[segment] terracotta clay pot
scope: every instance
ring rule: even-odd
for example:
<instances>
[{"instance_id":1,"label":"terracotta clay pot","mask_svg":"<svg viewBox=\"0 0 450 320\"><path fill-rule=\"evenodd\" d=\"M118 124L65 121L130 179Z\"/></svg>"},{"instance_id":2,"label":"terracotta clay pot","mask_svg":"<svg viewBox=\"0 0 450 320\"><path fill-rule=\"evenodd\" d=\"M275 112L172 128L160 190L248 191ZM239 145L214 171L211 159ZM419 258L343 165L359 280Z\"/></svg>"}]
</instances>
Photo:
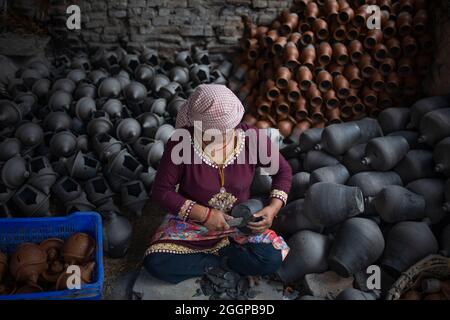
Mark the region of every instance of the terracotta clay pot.
<instances>
[{"instance_id":1,"label":"terracotta clay pot","mask_svg":"<svg viewBox=\"0 0 450 320\"><path fill-rule=\"evenodd\" d=\"M309 88L306 93L306 95L311 106L320 108L322 106L323 100L320 92L315 84L312 84Z\"/></svg>"},{"instance_id":2,"label":"terracotta clay pot","mask_svg":"<svg viewBox=\"0 0 450 320\"><path fill-rule=\"evenodd\" d=\"M421 9L416 12L413 19L413 27L414 33L419 35L423 34L426 30L428 19L427 11L423 9Z\"/></svg>"},{"instance_id":3,"label":"terracotta clay pot","mask_svg":"<svg viewBox=\"0 0 450 320\"><path fill-rule=\"evenodd\" d=\"M306 7L304 15L309 25L312 25L319 15L319 9L318 5L314 2L309 2Z\"/></svg>"},{"instance_id":4,"label":"terracotta clay pot","mask_svg":"<svg viewBox=\"0 0 450 320\"><path fill-rule=\"evenodd\" d=\"M291 80L292 75L290 70L288 68L284 67L279 67L281 68L278 68L276 76L276 84L278 88L283 89L287 88L289 81L290 80Z\"/></svg>"},{"instance_id":5,"label":"terracotta clay pot","mask_svg":"<svg viewBox=\"0 0 450 320\"><path fill-rule=\"evenodd\" d=\"M312 83L313 77L313 75L310 69L304 66L301 66L298 70L297 83L298 81L299 86L302 91L307 91L310 87Z\"/></svg>"},{"instance_id":6,"label":"terracotta clay pot","mask_svg":"<svg viewBox=\"0 0 450 320\"><path fill-rule=\"evenodd\" d=\"M286 45L284 53L284 57L286 62L286 64L291 70L296 68L299 64L298 57L299 59L299 52L295 43L289 41Z\"/></svg>"},{"instance_id":7,"label":"terracotta clay pot","mask_svg":"<svg viewBox=\"0 0 450 320\"><path fill-rule=\"evenodd\" d=\"M376 70L376 69L374 66L372 59L369 54L364 54L361 58L358 63L358 65L364 78L370 78Z\"/></svg>"},{"instance_id":8,"label":"terracotta clay pot","mask_svg":"<svg viewBox=\"0 0 450 320\"><path fill-rule=\"evenodd\" d=\"M66 240L62 249L62 256L65 262L72 264L82 264L86 262L91 259L95 251L96 244L94 239L89 235L85 233L75 233Z\"/></svg>"},{"instance_id":9,"label":"terracotta clay pot","mask_svg":"<svg viewBox=\"0 0 450 320\"><path fill-rule=\"evenodd\" d=\"M299 89L298 83L294 80L290 80L288 84L287 91L287 97L290 102L296 102L301 96L300 87Z\"/></svg>"},{"instance_id":10,"label":"terracotta clay pot","mask_svg":"<svg viewBox=\"0 0 450 320\"><path fill-rule=\"evenodd\" d=\"M298 25L299 16L295 13L291 13L289 14L288 14L282 25L280 29L281 33L285 35L292 33L292 31L296 29Z\"/></svg>"},{"instance_id":11,"label":"terracotta clay pot","mask_svg":"<svg viewBox=\"0 0 450 320\"><path fill-rule=\"evenodd\" d=\"M264 97L260 96L261 97L258 97L255 103L255 106L259 115L264 116L270 115L272 107L272 101L269 100Z\"/></svg>"},{"instance_id":12,"label":"terracotta clay pot","mask_svg":"<svg viewBox=\"0 0 450 320\"><path fill-rule=\"evenodd\" d=\"M306 66L312 70L315 64L316 56L316 51L314 46L312 45L307 45L303 50L302 52L301 59L300 59L302 64Z\"/></svg>"},{"instance_id":13,"label":"terracotta clay pot","mask_svg":"<svg viewBox=\"0 0 450 320\"><path fill-rule=\"evenodd\" d=\"M328 71L323 70L319 72L316 78L316 82L318 86L318 89L323 93L325 93L332 88L333 83L333 79L331 75Z\"/></svg>"},{"instance_id":14,"label":"terracotta clay pot","mask_svg":"<svg viewBox=\"0 0 450 320\"><path fill-rule=\"evenodd\" d=\"M329 43L325 41L323 42L321 42L318 49L317 59L319 63L321 66L325 66L329 64L331 61L333 51Z\"/></svg>"},{"instance_id":15,"label":"terracotta clay pot","mask_svg":"<svg viewBox=\"0 0 450 320\"><path fill-rule=\"evenodd\" d=\"M397 22L397 27L399 36L403 37L410 34L412 32L413 26L413 18L410 13L406 12L402 12L398 15Z\"/></svg>"},{"instance_id":16,"label":"terracotta clay pot","mask_svg":"<svg viewBox=\"0 0 450 320\"><path fill-rule=\"evenodd\" d=\"M401 44L402 50L406 56L413 56L417 55L419 49L418 44L415 39L411 36L405 36L402 40Z\"/></svg>"},{"instance_id":17,"label":"terracotta clay pot","mask_svg":"<svg viewBox=\"0 0 450 320\"><path fill-rule=\"evenodd\" d=\"M328 26L326 21L322 19L316 19L313 24L312 26L312 30L314 31L316 38L323 41L328 39L329 35Z\"/></svg>"},{"instance_id":18,"label":"terracotta clay pot","mask_svg":"<svg viewBox=\"0 0 450 320\"><path fill-rule=\"evenodd\" d=\"M31 243L23 243L18 246L14 252L11 257L9 266L11 274L17 281L22 282L36 283L38 279L39 275L47 269L47 256L45 251L38 245Z\"/></svg>"},{"instance_id":19,"label":"terracotta clay pot","mask_svg":"<svg viewBox=\"0 0 450 320\"><path fill-rule=\"evenodd\" d=\"M359 62L362 57L364 53L364 50L362 45L360 41L356 40L352 40L354 41L351 41L348 47L348 51L351 59L353 63Z\"/></svg>"},{"instance_id":20,"label":"terracotta clay pot","mask_svg":"<svg viewBox=\"0 0 450 320\"><path fill-rule=\"evenodd\" d=\"M341 99L345 99L350 93L350 85L348 81L344 76L340 75L334 78L334 86L337 96Z\"/></svg>"},{"instance_id":21,"label":"terracotta clay pot","mask_svg":"<svg viewBox=\"0 0 450 320\"><path fill-rule=\"evenodd\" d=\"M61 257L61 251L64 245L64 241L58 238L49 238L40 243L40 247L46 252L47 256L47 261L51 263L57 260Z\"/></svg>"},{"instance_id":22,"label":"terracotta clay pot","mask_svg":"<svg viewBox=\"0 0 450 320\"><path fill-rule=\"evenodd\" d=\"M347 36L347 29L346 25L335 23L333 25L332 23L331 29L333 37L333 39L337 42L345 41L345 40Z\"/></svg>"}]
</instances>

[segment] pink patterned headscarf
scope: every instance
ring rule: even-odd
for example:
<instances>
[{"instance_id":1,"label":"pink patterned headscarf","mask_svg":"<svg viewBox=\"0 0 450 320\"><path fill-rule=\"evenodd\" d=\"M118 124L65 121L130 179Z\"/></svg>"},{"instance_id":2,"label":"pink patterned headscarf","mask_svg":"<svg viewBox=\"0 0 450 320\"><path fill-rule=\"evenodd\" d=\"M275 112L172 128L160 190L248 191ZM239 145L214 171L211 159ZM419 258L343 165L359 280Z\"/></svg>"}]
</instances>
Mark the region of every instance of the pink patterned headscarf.
<instances>
[{"instance_id":1,"label":"pink patterned headscarf","mask_svg":"<svg viewBox=\"0 0 450 320\"><path fill-rule=\"evenodd\" d=\"M197 87L190 97L181 107L176 120L176 128L187 127L193 126L194 121L201 121L203 130L213 129L217 129L223 132L229 129L233 129L240 123L244 113L244 108L241 102L232 91L223 85L209 84L204 84Z\"/></svg>"}]
</instances>

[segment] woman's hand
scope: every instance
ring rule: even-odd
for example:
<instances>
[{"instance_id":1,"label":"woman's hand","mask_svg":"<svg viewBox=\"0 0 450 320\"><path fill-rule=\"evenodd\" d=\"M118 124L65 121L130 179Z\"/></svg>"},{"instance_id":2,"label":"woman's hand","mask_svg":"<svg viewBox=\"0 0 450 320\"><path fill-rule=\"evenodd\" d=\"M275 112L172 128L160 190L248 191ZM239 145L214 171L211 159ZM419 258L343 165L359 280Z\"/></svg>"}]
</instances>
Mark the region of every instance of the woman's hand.
<instances>
[{"instance_id":1,"label":"woman's hand","mask_svg":"<svg viewBox=\"0 0 450 320\"><path fill-rule=\"evenodd\" d=\"M209 218L207 222L203 224L208 230L213 231L225 231L229 229L230 229L230 227L227 223L228 220L232 219L232 217L220 211L215 209L211 209L211 213Z\"/></svg>"},{"instance_id":2,"label":"woman's hand","mask_svg":"<svg viewBox=\"0 0 450 320\"><path fill-rule=\"evenodd\" d=\"M272 199L271 204L265 207L261 210L253 215L255 220L259 220L260 217L263 220L256 222L249 222L247 226L251 229L253 233L262 233L271 227L273 223L273 220L276 216L282 205L281 201L277 199Z\"/></svg>"}]
</instances>

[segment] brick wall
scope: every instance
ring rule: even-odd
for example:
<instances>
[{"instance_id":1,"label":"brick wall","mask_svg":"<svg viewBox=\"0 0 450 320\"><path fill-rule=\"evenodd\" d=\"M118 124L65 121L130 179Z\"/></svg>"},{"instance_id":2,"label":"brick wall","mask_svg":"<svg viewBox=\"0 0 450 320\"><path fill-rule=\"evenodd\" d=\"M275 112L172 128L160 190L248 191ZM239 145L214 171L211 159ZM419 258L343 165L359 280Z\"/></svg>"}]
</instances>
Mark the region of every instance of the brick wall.
<instances>
[{"instance_id":1,"label":"brick wall","mask_svg":"<svg viewBox=\"0 0 450 320\"><path fill-rule=\"evenodd\" d=\"M159 49L163 55L172 55L174 50L188 48L192 45L197 45L208 48L213 54L231 52L233 46L237 44L242 32L241 15L249 15L258 23L269 24L283 9L288 8L292 5L292 0L135 0L53 0L51 14L53 18L54 32L60 36L68 37L72 46L82 46L88 44L92 46L115 46L118 42L135 47L145 43L150 47ZM79 4L82 11L82 30L78 32L71 32L67 33L62 22L68 4Z\"/></svg>"}]
</instances>

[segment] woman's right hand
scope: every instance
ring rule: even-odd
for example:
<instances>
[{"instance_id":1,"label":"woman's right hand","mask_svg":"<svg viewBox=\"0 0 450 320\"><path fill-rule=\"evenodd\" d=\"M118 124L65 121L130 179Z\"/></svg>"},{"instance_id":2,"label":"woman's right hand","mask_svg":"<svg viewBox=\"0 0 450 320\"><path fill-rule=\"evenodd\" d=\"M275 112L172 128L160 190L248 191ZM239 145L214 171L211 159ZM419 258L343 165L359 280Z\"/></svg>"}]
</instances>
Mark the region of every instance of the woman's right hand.
<instances>
[{"instance_id":1,"label":"woman's right hand","mask_svg":"<svg viewBox=\"0 0 450 320\"><path fill-rule=\"evenodd\" d=\"M208 230L213 231L225 231L229 229L230 229L230 227L227 223L228 220L232 219L232 217L220 211L215 209L211 209L211 213L209 218L207 222L203 224Z\"/></svg>"}]
</instances>

